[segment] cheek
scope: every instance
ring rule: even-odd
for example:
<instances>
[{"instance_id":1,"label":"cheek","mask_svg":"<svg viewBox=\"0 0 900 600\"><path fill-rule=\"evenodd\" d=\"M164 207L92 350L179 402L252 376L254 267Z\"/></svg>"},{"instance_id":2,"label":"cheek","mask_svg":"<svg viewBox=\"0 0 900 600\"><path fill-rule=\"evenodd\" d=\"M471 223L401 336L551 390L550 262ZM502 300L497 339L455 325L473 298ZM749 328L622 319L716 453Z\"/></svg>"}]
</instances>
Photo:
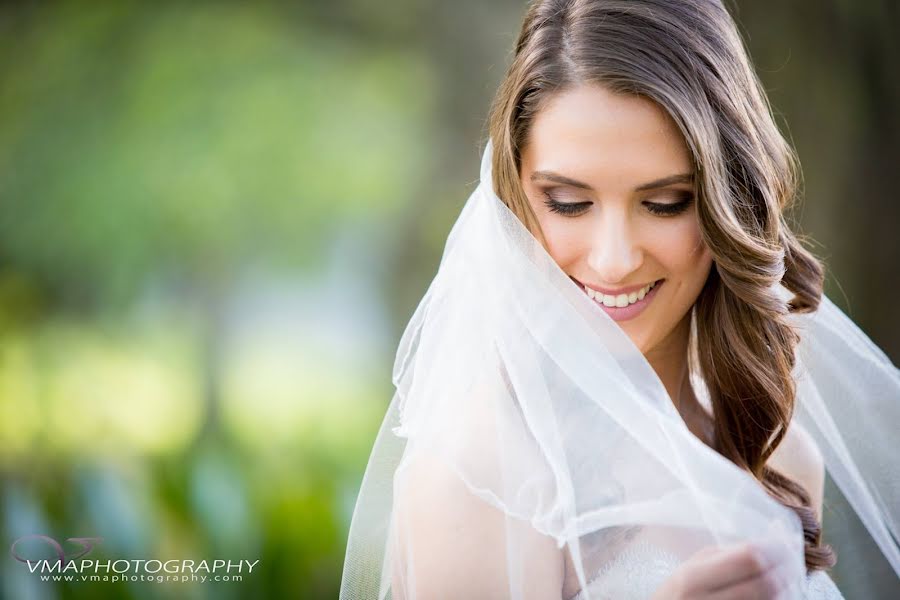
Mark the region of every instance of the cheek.
<instances>
[{"instance_id":1,"label":"cheek","mask_svg":"<svg viewBox=\"0 0 900 600\"><path fill-rule=\"evenodd\" d=\"M579 224L556 218L538 218L547 244L547 251L557 264L563 268L578 261L587 250L587 246L589 239L588 232L581 233ZM577 221L575 218L568 221Z\"/></svg>"},{"instance_id":2,"label":"cheek","mask_svg":"<svg viewBox=\"0 0 900 600\"><path fill-rule=\"evenodd\" d=\"M710 251L703 242L699 227L695 220L686 220L664 227L660 227L649 240L648 249L656 262L663 266L669 277L679 280L682 285L687 285L691 287L699 281L698 292L706 278L712 261Z\"/></svg>"}]
</instances>

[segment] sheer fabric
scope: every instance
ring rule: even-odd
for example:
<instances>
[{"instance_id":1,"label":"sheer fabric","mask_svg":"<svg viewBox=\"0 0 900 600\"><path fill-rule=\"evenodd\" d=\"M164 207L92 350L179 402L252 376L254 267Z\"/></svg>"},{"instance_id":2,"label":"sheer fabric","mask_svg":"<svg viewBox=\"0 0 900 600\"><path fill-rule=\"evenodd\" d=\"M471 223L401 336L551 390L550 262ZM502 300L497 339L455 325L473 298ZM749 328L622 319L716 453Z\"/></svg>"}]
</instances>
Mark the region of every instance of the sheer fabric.
<instances>
[{"instance_id":1,"label":"sheer fabric","mask_svg":"<svg viewBox=\"0 0 900 600\"><path fill-rule=\"evenodd\" d=\"M742 541L765 543L777 557L792 597L803 598L807 591L802 529L795 514L768 496L757 481L699 440L688 429L650 365L621 329L579 289L493 192L489 143L482 158L481 179L450 233L438 272L408 325L399 345L393 376L396 389L369 459L351 524L340 598L389 598L592 599L610 597L596 577L634 563L641 549L652 548L652 560L666 574L704 547ZM899 479L891 451L898 449L890 427L900 422L900 377L895 366L826 298L816 314L793 317L802 336L797 365L798 417L821 446L827 467L896 573L900 573L897 518ZM662 582L647 575L634 597L645 597Z\"/></svg>"},{"instance_id":2,"label":"sheer fabric","mask_svg":"<svg viewBox=\"0 0 900 600\"><path fill-rule=\"evenodd\" d=\"M580 591L572 600L583 600L588 597L603 600L645 600L651 597L655 589L670 575L677 565L677 561L672 557L652 546L645 544L637 544L625 552L587 584L588 591ZM801 596L802 600L843 600L843 595L824 571L815 571L807 577L806 585Z\"/></svg>"}]
</instances>

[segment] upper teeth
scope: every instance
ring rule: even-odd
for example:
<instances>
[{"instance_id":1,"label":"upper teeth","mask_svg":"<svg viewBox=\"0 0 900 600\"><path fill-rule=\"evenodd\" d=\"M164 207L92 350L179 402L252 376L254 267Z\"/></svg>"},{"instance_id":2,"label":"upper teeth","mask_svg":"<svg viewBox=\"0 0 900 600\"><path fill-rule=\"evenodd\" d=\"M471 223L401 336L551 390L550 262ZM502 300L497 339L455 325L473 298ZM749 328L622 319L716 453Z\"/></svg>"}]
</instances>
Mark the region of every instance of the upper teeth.
<instances>
[{"instance_id":1,"label":"upper teeth","mask_svg":"<svg viewBox=\"0 0 900 600\"><path fill-rule=\"evenodd\" d=\"M635 292L628 294L610 295L606 295L596 291L589 287L585 286L585 290L590 297L608 307L625 307L638 301L644 298L647 293L655 286L657 282L653 282Z\"/></svg>"}]
</instances>

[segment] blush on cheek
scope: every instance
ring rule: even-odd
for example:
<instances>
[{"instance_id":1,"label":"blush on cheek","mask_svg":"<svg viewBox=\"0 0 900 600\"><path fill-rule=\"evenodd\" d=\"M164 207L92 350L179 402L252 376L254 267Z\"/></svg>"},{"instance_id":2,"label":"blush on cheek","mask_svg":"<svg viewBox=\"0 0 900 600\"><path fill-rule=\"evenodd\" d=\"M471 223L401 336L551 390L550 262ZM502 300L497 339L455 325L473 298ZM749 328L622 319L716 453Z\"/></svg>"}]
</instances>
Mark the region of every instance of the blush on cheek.
<instances>
[{"instance_id":1,"label":"blush on cheek","mask_svg":"<svg viewBox=\"0 0 900 600\"><path fill-rule=\"evenodd\" d=\"M689 273L695 268L702 268L704 262L709 261L709 250L704 242L697 222L689 220L680 226L661 228L656 232L655 241L652 245L654 254L663 263L668 265L673 273Z\"/></svg>"},{"instance_id":2,"label":"blush on cheek","mask_svg":"<svg viewBox=\"0 0 900 600\"><path fill-rule=\"evenodd\" d=\"M564 269L568 266L576 262L583 251L580 238L571 231L558 229L551 225L541 224L547 241L548 252L557 264Z\"/></svg>"}]
</instances>

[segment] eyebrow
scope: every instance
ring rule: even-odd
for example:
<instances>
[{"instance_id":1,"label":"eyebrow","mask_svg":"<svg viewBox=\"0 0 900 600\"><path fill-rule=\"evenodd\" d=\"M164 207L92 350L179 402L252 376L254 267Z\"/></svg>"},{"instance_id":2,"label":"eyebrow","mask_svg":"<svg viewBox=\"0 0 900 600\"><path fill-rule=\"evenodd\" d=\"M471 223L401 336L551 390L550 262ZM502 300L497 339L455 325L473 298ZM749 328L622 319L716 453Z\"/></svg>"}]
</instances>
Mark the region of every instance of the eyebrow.
<instances>
[{"instance_id":1,"label":"eyebrow","mask_svg":"<svg viewBox=\"0 0 900 600\"><path fill-rule=\"evenodd\" d=\"M649 182L640 185L634 189L635 192L656 189L676 184L693 183L694 178L692 173L683 173L665 177ZM551 171L534 171L530 178L532 182L540 179L554 182L585 190L594 191L588 184L563 176Z\"/></svg>"}]
</instances>

